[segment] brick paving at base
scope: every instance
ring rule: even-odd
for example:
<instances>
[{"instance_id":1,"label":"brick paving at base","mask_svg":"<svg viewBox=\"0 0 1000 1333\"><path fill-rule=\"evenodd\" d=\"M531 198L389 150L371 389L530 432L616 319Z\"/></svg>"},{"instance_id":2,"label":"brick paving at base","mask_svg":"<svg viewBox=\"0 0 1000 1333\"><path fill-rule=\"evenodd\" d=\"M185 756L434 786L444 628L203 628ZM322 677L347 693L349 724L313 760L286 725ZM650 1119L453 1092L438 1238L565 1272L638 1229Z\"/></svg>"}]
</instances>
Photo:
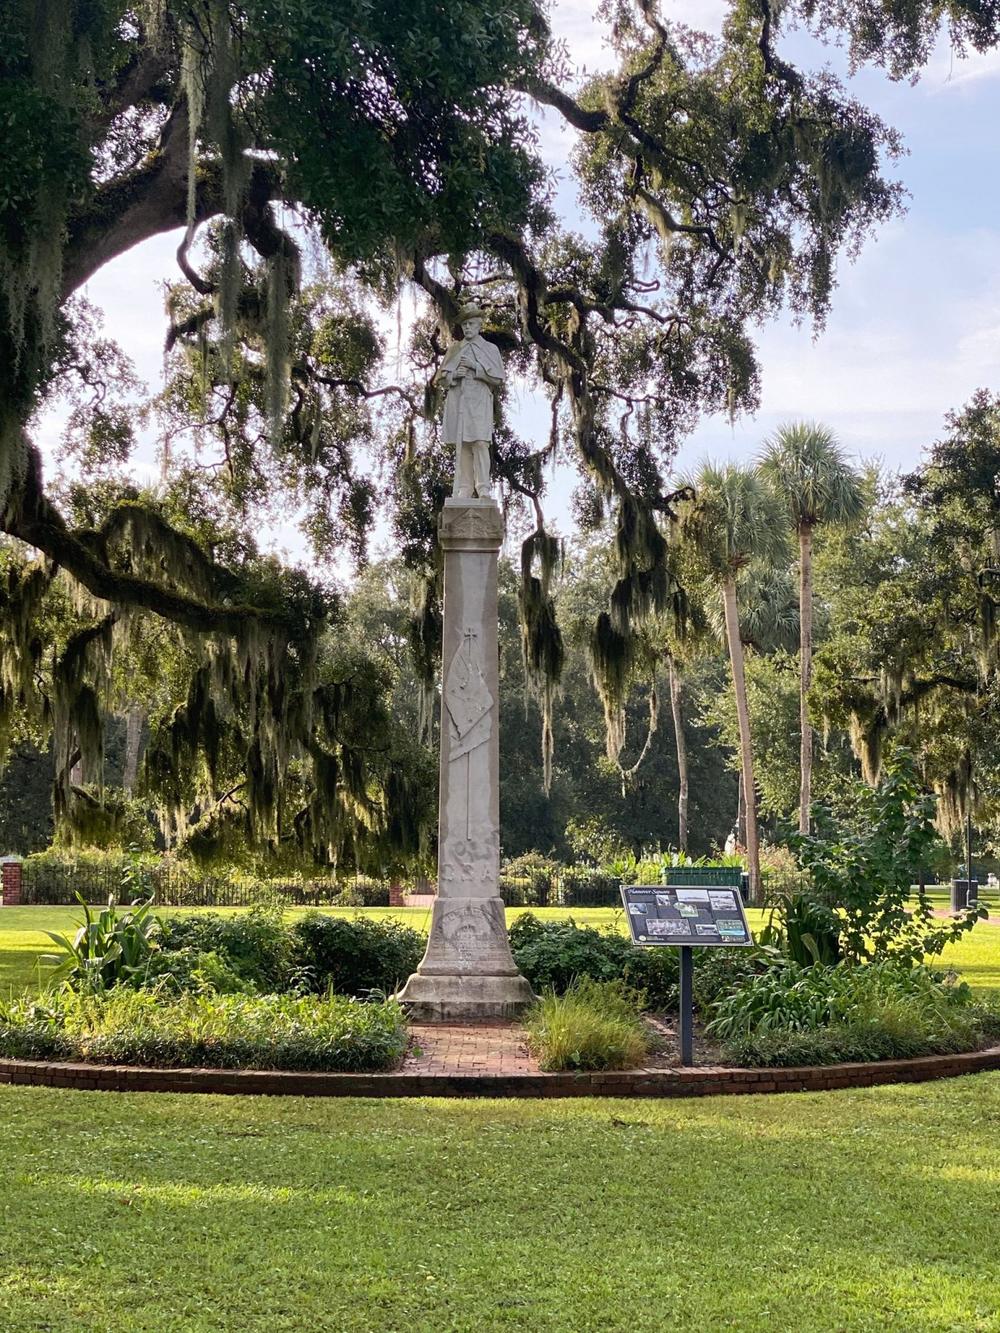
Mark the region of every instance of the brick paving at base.
<instances>
[{"instance_id":1,"label":"brick paving at base","mask_svg":"<svg viewBox=\"0 0 1000 1333\"><path fill-rule=\"evenodd\" d=\"M410 1025L411 1043L401 1073L430 1075L478 1074L501 1076L540 1073L538 1062L529 1052L522 1029L514 1023L493 1023L474 1025Z\"/></svg>"}]
</instances>

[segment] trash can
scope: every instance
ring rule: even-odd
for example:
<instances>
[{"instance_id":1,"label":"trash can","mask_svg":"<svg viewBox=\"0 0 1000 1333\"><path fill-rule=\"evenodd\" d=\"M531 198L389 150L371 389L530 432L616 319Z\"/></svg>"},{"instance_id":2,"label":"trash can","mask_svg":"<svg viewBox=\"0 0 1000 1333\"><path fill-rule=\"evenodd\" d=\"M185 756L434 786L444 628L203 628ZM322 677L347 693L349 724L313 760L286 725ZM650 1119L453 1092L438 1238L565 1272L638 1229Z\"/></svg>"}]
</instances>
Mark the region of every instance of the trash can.
<instances>
[{"instance_id":1,"label":"trash can","mask_svg":"<svg viewBox=\"0 0 1000 1333\"><path fill-rule=\"evenodd\" d=\"M745 904L749 900L749 875L738 866L708 866L663 867L661 871L661 882L665 885L680 885L696 887L729 887L738 888Z\"/></svg>"},{"instance_id":2,"label":"trash can","mask_svg":"<svg viewBox=\"0 0 1000 1333\"><path fill-rule=\"evenodd\" d=\"M951 882L951 908L953 912L963 910L978 903L978 894L979 882L977 878L971 880L954 878Z\"/></svg>"}]
</instances>

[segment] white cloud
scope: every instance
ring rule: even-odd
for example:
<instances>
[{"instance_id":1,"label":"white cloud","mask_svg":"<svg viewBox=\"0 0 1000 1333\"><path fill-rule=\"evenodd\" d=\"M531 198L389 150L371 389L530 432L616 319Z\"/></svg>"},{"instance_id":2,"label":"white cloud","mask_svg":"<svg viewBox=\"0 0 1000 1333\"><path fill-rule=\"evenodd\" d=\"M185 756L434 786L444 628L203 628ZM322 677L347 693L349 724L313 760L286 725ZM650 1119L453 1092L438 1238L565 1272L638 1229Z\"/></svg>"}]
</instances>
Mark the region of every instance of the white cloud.
<instances>
[{"instance_id":1,"label":"white cloud","mask_svg":"<svg viewBox=\"0 0 1000 1333\"><path fill-rule=\"evenodd\" d=\"M968 85L1000 77L1000 48L995 48L982 53L971 50L963 56L954 52L947 42L942 41L928 65L923 81L931 92L942 93L964 88Z\"/></svg>"},{"instance_id":2,"label":"white cloud","mask_svg":"<svg viewBox=\"0 0 1000 1333\"><path fill-rule=\"evenodd\" d=\"M754 456L764 435L788 418L819 418L837 430L847 448L861 458L879 457L890 467L909 468L917 464L922 449L939 436L945 412L961 407L978 387L1000 390L1000 232L984 230L951 233L910 219L885 230L879 243L869 247L857 264L844 269L827 328L816 340L784 319L762 330L759 341L763 378L762 407L756 419L740 421L734 428L720 418L704 422L683 449L680 461L686 468L705 455L744 458Z\"/></svg>"}]
</instances>

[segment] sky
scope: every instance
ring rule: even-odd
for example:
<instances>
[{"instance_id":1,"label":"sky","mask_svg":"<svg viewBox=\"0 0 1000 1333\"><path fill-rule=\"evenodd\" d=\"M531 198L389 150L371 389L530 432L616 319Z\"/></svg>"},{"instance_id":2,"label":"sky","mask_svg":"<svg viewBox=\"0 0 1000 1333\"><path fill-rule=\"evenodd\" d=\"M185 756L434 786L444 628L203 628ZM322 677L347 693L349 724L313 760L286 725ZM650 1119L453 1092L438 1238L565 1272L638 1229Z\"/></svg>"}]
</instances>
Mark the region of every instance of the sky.
<instances>
[{"instance_id":1,"label":"sky","mask_svg":"<svg viewBox=\"0 0 1000 1333\"><path fill-rule=\"evenodd\" d=\"M705 419L680 450L678 471L691 470L701 458L746 460L754 457L767 434L787 419L814 418L834 428L848 453L858 460L878 459L892 470L913 468L923 448L939 437L946 412L961 407L979 386L1000 391L1000 52L959 61L942 42L919 84L892 84L880 70L864 70L849 81L853 93L902 133L908 154L890 170L911 192L906 215L881 229L853 264L841 261L831 315L820 334L782 319L760 328L757 339L764 381L759 413L734 424L722 417ZM162 283L177 276L174 254L179 236L152 239L104 268L87 284L86 297L105 312L106 332L120 342L151 389L160 386L164 329ZM609 64L594 0L557 0L551 17L575 65L593 73ZM569 218L576 212L567 160L574 136L552 112L540 117L540 149L561 180L556 199ZM698 28L716 31L726 8L721 0L663 0L665 16ZM790 58L813 69L827 64L846 76L843 54L800 33L783 39ZM543 441L548 417L531 401L522 403L519 424ZM568 476L554 478L552 505L559 519L573 482ZM296 555L299 542L291 528L271 535L271 544ZM42 442L55 436L59 413L42 422ZM152 471L148 453L139 469Z\"/></svg>"}]
</instances>

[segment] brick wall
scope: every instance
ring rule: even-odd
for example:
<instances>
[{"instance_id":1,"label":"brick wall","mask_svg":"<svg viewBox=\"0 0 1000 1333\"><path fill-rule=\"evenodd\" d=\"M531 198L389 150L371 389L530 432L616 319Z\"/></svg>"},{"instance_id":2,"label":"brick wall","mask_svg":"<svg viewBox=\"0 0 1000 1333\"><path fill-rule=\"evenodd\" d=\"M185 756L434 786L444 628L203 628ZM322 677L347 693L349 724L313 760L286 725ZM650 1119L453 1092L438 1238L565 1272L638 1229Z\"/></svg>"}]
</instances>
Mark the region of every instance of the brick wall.
<instances>
[{"instance_id":1,"label":"brick wall","mask_svg":"<svg viewBox=\"0 0 1000 1333\"><path fill-rule=\"evenodd\" d=\"M18 905L21 901L22 868L20 860L13 858L5 858L2 863L2 896L0 902L4 906Z\"/></svg>"},{"instance_id":2,"label":"brick wall","mask_svg":"<svg viewBox=\"0 0 1000 1333\"><path fill-rule=\"evenodd\" d=\"M673 1097L830 1090L946 1078L1000 1069L1000 1046L980 1052L863 1064L761 1070L708 1068L584 1073L550 1073L493 1075L462 1071L433 1074L424 1073L342 1074L299 1072L148 1068L0 1059L0 1084L23 1084L109 1091L192 1092L226 1094L344 1096L557 1097L580 1096Z\"/></svg>"}]
</instances>

